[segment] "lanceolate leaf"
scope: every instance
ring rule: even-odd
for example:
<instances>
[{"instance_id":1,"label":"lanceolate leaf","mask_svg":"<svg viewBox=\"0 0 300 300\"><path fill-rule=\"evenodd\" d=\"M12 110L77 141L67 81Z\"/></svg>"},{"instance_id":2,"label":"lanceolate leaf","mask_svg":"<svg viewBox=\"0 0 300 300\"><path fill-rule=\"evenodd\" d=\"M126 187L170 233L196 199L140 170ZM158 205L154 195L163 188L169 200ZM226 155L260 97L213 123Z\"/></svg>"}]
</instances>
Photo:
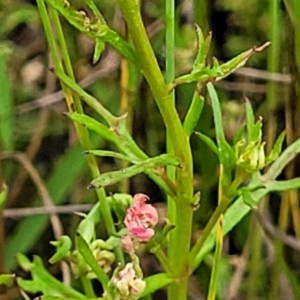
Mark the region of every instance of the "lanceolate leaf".
<instances>
[{"instance_id":1,"label":"lanceolate leaf","mask_svg":"<svg viewBox=\"0 0 300 300\"><path fill-rule=\"evenodd\" d=\"M112 157L126 161L135 163L134 162L134 161L125 155L123 154L112 151L100 150L89 150L85 153L96 155L94 156L108 157Z\"/></svg>"},{"instance_id":2,"label":"lanceolate leaf","mask_svg":"<svg viewBox=\"0 0 300 300\"><path fill-rule=\"evenodd\" d=\"M250 102L247 98L245 104L246 118L246 122L247 134L247 138L248 144L252 139L253 133L253 129L255 122L255 120L254 113Z\"/></svg>"},{"instance_id":3,"label":"lanceolate leaf","mask_svg":"<svg viewBox=\"0 0 300 300\"><path fill-rule=\"evenodd\" d=\"M159 273L146 278L145 277L146 284L146 288L142 294L141 296L143 297L152 293L158 290L159 289L164 287L170 284L175 280L169 276L165 273Z\"/></svg>"},{"instance_id":4,"label":"lanceolate leaf","mask_svg":"<svg viewBox=\"0 0 300 300\"><path fill-rule=\"evenodd\" d=\"M103 187L114 184L120 181L131 177L140 173L142 173L150 169L161 166L171 165L175 166L179 166L179 161L173 157L167 154L163 154L154 158L151 158L137 164L129 167L122 170L106 173L101 175L97 178L92 181L89 186L91 188L96 188Z\"/></svg>"},{"instance_id":5,"label":"lanceolate leaf","mask_svg":"<svg viewBox=\"0 0 300 300\"><path fill-rule=\"evenodd\" d=\"M239 68L243 66L247 61L254 53L263 51L264 49L270 45L270 42L266 42L266 43L259 47L254 47L240 54L234 58L227 62L219 66L222 73L222 75L216 77L215 80L218 81L226 77L231 74Z\"/></svg>"},{"instance_id":6,"label":"lanceolate leaf","mask_svg":"<svg viewBox=\"0 0 300 300\"><path fill-rule=\"evenodd\" d=\"M279 136L276 141L275 144L272 149L266 160L266 164L268 164L276 160L279 156L282 150L282 145L286 135L286 133L284 130Z\"/></svg>"},{"instance_id":7,"label":"lanceolate leaf","mask_svg":"<svg viewBox=\"0 0 300 300\"><path fill-rule=\"evenodd\" d=\"M198 51L197 55L193 68L192 73L198 72L204 68L206 64L206 60L210 46L212 35L212 34L213 33L209 32L208 36L204 39L202 31L199 26L196 25L196 30L198 38Z\"/></svg>"},{"instance_id":8,"label":"lanceolate leaf","mask_svg":"<svg viewBox=\"0 0 300 300\"><path fill-rule=\"evenodd\" d=\"M100 39L96 39L95 50L94 48L93 62L94 64L97 63L100 58L100 57L103 52L105 48L105 43Z\"/></svg>"},{"instance_id":9,"label":"lanceolate leaf","mask_svg":"<svg viewBox=\"0 0 300 300\"><path fill-rule=\"evenodd\" d=\"M77 113L73 112L75 113L66 113L66 117L67 116L72 120L76 122L84 125L89 129L95 132L101 136L102 137L112 142L116 142L117 140L113 133L105 126L99 122L98 122L94 119L84 114Z\"/></svg>"},{"instance_id":10,"label":"lanceolate leaf","mask_svg":"<svg viewBox=\"0 0 300 300\"><path fill-rule=\"evenodd\" d=\"M215 126L216 136L218 142L225 139L224 134L224 133L221 108L220 102L218 96L212 83L208 83L207 86L208 93L211 100L212 107L213 111L214 122Z\"/></svg>"}]
</instances>

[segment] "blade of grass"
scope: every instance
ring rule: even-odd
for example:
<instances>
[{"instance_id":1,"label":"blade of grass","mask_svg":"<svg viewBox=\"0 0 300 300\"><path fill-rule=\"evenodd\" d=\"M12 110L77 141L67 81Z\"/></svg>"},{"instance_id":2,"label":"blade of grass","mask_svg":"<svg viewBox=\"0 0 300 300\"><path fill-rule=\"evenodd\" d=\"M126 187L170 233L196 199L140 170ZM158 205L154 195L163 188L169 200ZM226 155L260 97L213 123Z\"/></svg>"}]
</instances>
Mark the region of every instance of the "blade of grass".
<instances>
[{"instance_id":1,"label":"blade of grass","mask_svg":"<svg viewBox=\"0 0 300 300\"><path fill-rule=\"evenodd\" d=\"M0 109L0 142L2 150L13 150L14 146L14 134L13 127L14 123L13 102L13 98L10 83L7 72L6 65L6 61L3 53L0 52L0 78L1 86Z\"/></svg>"}]
</instances>

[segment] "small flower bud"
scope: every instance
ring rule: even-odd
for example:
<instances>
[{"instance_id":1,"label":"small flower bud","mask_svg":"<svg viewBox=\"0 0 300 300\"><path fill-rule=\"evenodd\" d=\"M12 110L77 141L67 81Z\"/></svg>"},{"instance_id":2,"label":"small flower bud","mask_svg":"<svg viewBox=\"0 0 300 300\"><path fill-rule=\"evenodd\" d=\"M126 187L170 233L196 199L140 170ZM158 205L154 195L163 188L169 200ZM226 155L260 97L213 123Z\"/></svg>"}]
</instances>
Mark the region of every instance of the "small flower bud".
<instances>
[{"instance_id":1,"label":"small flower bud","mask_svg":"<svg viewBox=\"0 0 300 300\"><path fill-rule=\"evenodd\" d=\"M133 265L133 263L127 263L124 269L120 271L112 277L111 281L117 290L120 296L120 299L125 300L130 300L137 299L141 295L144 290L146 286L146 285L145 281L141 279L143 278L138 278L135 269Z\"/></svg>"}]
</instances>

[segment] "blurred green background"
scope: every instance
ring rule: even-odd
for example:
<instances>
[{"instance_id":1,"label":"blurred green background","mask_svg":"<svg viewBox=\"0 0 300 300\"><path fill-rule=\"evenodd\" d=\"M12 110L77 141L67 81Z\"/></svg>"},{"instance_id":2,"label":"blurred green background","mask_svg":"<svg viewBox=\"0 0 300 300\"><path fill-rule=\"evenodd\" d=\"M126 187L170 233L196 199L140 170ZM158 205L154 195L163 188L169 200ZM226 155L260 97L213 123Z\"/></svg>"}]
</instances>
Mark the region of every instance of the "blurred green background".
<instances>
[{"instance_id":1,"label":"blurred green background","mask_svg":"<svg viewBox=\"0 0 300 300\"><path fill-rule=\"evenodd\" d=\"M35 1L1 0L0 7L0 145L1 154L0 183L5 182L9 188L9 195L5 206L0 213L0 272L15 272L19 275L25 276L17 267L15 256L17 252L40 255L46 263L55 250L48 243L55 238L47 209L48 204L42 201L39 188L32 177L37 173L55 205L76 205L59 215L64 234L74 235L80 217L74 215L74 211L85 210L96 201L95 192L85 189L91 180L82 150L78 143L73 126L63 115L66 109L58 83L50 70L52 66L36 6ZM267 50L252 57L246 66L216 85L222 103L224 123L227 138L230 142L244 119L244 102L246 97L251 101L257 116L263 116L265 133L264 138L269 148L282 130L287 129L286 146L300 136L300 84L300 0L252 0L246 1L224 0L177 0L176 5L176 74L181 75L191 70L197 47L194 23L200 25L205 34L213 31L213 45L210 55L225 61L247 49L271 40L271 45ZM263 200L259 209L260 215L250 214L225 239L224 253L219 283L219 299L300 299L300 227L299 190L281 194L273 194ZM76 76L81 85L113 112L118 115L128 111L133 135L140 146L152 157L165 151L165 135L164 126L144 78L136 78L134 88L123 79L127 66L111 47L107 47L98 64L93 64L93 42L63 21L71 57ZM195 175L194 179L195 191L201 190L201 206L195 214L195 240L217 203L217 157L199 139L192 137ZM164 70L164 0L142 0L143 19L162 70ZM165 199L163 194L146 175L139 175L127 182L109 187L106 192L146 192L164 213ZM204 299L209 279L212 257L208 257L191 278L190 299ZM110 26L124 35L124 23L116 1L96 0L97 4ZM192 83L176 88L176 103L180 116L184 117L195 87ZM213 137L214 133L211 108L207 101L196 129ZM123 167L119 162L108 158L101 158L98 162L102 172ZM299 174L300 163L298 158L286 168L282 178L292 178ZM14 285L0 292L0 300L17 299L20 292ZM94 148L111 149L110 144L95 137ZM89 12L83 1L75 0L72 5ZM51 273L60 278L60 269L55 266L49 266ZM42 207L44 214L36 214L35 207ZM157 267L152 267L146 272L155 272ZM164 299L164 294L158 294L156 299ZM124 91L130 96L124 101Z\"/></svg>"}]
</instances>

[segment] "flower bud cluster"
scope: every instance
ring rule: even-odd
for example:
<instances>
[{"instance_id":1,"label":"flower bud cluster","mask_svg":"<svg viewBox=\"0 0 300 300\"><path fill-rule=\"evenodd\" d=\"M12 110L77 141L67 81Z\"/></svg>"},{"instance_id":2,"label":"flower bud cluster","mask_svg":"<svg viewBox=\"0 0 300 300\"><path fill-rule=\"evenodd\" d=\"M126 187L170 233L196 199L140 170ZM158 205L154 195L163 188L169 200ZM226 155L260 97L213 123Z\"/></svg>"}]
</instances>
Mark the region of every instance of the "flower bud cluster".
<instances>
[{"instance_id":1,"label":"flower bud cluster","mask_svg":"<svg viewBox=\"0 0 300 300\"><path fill-rule=\"evenodd\" d=\"M97 239L90 244L90 248L96 260L106 273L107 273L111 270L111 266L115 260L115 254L112 252L113 248L107 243L101 239ZM91 279L96 278L96 274L92 271L91 267L87 264L81 254L76 250L72 254L70 260L73 273L78 277L83 275L87 276L87 278Z\"/></svg>"}]
</instances>

